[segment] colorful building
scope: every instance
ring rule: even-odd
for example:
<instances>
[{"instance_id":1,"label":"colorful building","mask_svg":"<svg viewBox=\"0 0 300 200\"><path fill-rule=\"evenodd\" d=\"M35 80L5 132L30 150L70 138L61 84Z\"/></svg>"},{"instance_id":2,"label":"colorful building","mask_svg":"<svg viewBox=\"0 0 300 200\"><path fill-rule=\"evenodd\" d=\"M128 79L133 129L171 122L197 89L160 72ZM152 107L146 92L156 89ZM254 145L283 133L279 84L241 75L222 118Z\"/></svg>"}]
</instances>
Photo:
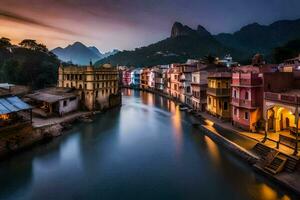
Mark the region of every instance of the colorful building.
<instances>
[{"instance_id":1,"label":"colorful building","mask_svg":"<svg viewBox=\"0 0 300 200\"><path fill-rule=\"evenodd\" d=\"M131 71L131 87L135 88L139 88L140 86L140 78L141 74L139 73L141 73L141 69L135 69Z\"/></svg>"},{"instance_id":2,"label":"colorful building","mask_svg":"<svg viewBox=\"0 0 300 200\"><path fill-rule=\"evenodd\" d=\"M143 68L142 70L141 68L140 75L140 85L141 89L149 89L149 83L150 69L148 68Z\"/></svg>"},{"instance_id":3,"label":"colorful building","mask_svg":"<svg viewBox=\"0 0 300 200\"><path fill-rule=\"evenodd\" d=\"M300 108L300 78L299 74L295 73L281 72L275 73L268 73L264 75L264 86L265 90L264 95L264 117L266 124L265 126L266 130L266 139L270 139L274 141L278 141L277 146L280 144L294 149L296 151L293 153L297 154L300 140L298 136L300 124L299 118ZM273 81L275 80L281 80L279 81Z\"/></svg>"},{"instance_id":4,"label":"colorful building","mask_svg":"<svg viewBox=\"0 0 300 200\"><path fill-rule=\"evenodd\" d=\"M210 72L208 75L208 79L207 98L207 111L211 114L218 117L225 119L230 119L231 117L230 95L231 93L230 85L231 81L231 73L229 72Z\"/></svg>"},{"instance_id":5,"label":"colorful building","mask_svg":"<svg viewBox=\"0 0 300 200\"><path fill-rule=\"evenodd\" d=\"M60 66L58 72L59 70L58 79L58 87L67 88L71 88L77 90L81 101L85 107L89 110L100 110L111 107L117 105L121 104L121 98L119 88L119 74L118 69L108 64L103 65L100 67L95 67L90 64L90 66L82 67L84 66Z\"/></svg>"},{"instance_id":6,"label":"colorful building","mask_svg":"<svg viewBox=\"0 0 300 200\"><path fill-rule=\"evenodd\" d=\"M155 78L155 89L159 91L163 92L164 88L164 82L163 75L166 70L167 69L155 68L153 70Z\"/></svg>"},{"instance_id":7,"label":"colorful building","mask_svg":"<svg viewBox=\"0 0 300 200\"><path fill-rule=\"evenodd\" d=\"M181 73L179 68L175 66L176 67L174 67L169 70L170 78L170 95L174 98L178 100L180 100L181 92L180 85L181 87L180 77Z\"/></svg>"},{"instance_id":8,"label":"colorful building","mask_svg":"<svg viewBox=\"0 0 300 200\"><path fill-rule=\"evenodd\" d=\"M178 67L180 71L180 78L179 76L180 82L180 101L185 104L191 106L192 104L192 99L191 101L192 95L191 85L192 79L192 72L196 71L197 69L197 64L181 64L183 65L179 65Z\"/></svg>"},{"instance_id":9,"label":"colorful building","mask_svg":"<svg viewBox=\"0 0 300 200\"><path fill-rule=\"evenodd\" d=\"M236 72L232 74L231 92L232 94L231 98L232 112L232 116L233 124L238 127L248 131L257 131L259 127L259 120L261 120L263 103L263 93L262 80L263 82L262 74L250 72L245 73L243 72Z\"/></svg>"},{"instance_id":10,"label":"colorful building","mask_svg":"<svg viewBox=\"0 0 300 200\"><path fill-rule=\"evenodd\" d=\"M126 87L130 86L132 81L131 80L131 70L129 69L124 69L126 70L122 70L122 85Z\"/></svg>"},{"instance_id":11,"label":"colorful building","mask_svg":"<svg viewBox=\"0 0 300 200\"><path fill-rule=\"evenodd\" d=\"M207 99L206 91L207 89L207 78L208 72L206 71L197 71L192 73L192 80L191 84L192 96L191 98L193 110L194 109L198 111L203 111L206 109Z\"/></svg>"}]
</instances>

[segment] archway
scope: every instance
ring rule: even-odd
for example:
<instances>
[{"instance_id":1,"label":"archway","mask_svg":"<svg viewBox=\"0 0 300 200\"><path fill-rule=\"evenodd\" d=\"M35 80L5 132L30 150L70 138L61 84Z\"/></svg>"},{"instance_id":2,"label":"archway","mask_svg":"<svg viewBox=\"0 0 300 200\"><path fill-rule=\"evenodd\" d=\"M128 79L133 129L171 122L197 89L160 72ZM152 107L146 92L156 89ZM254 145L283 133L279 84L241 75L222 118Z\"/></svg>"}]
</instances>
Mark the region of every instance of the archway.
<instances>
[{"instance_id":1,"label":"archway","mask_svg":"<svg viewBox=\"0 0 300 200\"><path fill-rule=\"evenodd\" d=\"M285 107L281 106L274 106L267 110L268 129L268 131L271 131L278 132L290 129L291 127L295 127L295 114L289 109Z\"/></svg>"}]
</instances>

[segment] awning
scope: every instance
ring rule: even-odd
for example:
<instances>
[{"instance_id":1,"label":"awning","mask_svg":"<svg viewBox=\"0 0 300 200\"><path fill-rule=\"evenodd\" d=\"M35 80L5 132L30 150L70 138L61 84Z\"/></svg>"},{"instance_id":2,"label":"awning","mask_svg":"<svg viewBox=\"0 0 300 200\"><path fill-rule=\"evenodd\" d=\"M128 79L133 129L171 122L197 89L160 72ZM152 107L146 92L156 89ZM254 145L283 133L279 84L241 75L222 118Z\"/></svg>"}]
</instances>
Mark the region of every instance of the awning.
<instances>
[{"instance_id":1,"label":"awning","mask_svg":"<svg viewBox=\"0 0 300 200\"><path fill-rule=\"evenodd\" d=\"M20 98L16 97L7 97L5 98L0 98L0 114L7 114L15 112L18 112L23 110L27 110L31 109L31 106L22 101Z\"/></svg>"}]
</instances>

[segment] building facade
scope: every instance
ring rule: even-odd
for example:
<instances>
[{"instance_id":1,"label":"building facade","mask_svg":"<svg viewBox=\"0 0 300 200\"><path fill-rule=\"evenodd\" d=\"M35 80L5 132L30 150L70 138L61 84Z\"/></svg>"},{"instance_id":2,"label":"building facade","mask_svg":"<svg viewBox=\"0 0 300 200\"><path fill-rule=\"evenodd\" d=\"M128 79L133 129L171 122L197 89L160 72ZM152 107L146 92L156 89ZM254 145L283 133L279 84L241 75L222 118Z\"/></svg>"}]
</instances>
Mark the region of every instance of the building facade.
<instances>
[{"instance_id":1,"label":"building facade","mask_svg":"<svg viewBox=\"0 0 300 200\"><path fill-rule=\"evenodd\" d=\"M119 74L117 69L108 64L106 64L98 68L93 67L92 65L85 67L73 66L69 66L65 67L61 66L59 68L58 87L67 88L72 88L78 90L79 94L80 100L83 104L88 110L100 110L115 106L121 104L121 98L119 88Z\"/></svg>"},{"instance_id":2,"label":"building facade","mask_svg":"<svg viewBox=\"0 0 300 200\"><path fill-rule=\"evenodd\" d=\"M219 117L223 119L230 119L231 117L230 95L231 91L230 87L231 79L231 73L229 72L211 72L208 74L208 78L207 99L207 111L211 114L215 116Z\"/></svg>"},{"instance_id":3,"label":"building facade","mask_svg":"<svg viewBox=\"0 0 300 200\"><path fill-rule=\"evenodd\" d=\"M141 68L140 77L140 85L141 89L149 89L149 83L150 69L148 68L143 68L142 70Z\"/></svg>"},{"instance_id":4,"label":"building facade","mask_svg":"<svg viewBox=\"0 0 300 200\"><path fill-rule=\"evenodd\" d=\"M259 119L260 121L262 116L263 98L263 93L262 80L263 82L262 74L254 73L250 72L246 73L241 72L237 72L232 74L232 81L231 85L232 89L231 93L232 93L231 101L232 109L232 116L233 124L238 127L248 131L252 131L254 132L258 130L259 126Z\"/></svg>"},{"instance_id":5,"label":"building facade","mask_svg":"<svg viewBox=\"0 0 300 200\"><path fill-rule=\"evenodd\" d=\"M131 71L131 86L134 88L139 88L140 86L140 75L141 77L140 71L142 70L138 69L135 69Z\"/></svg>"},{"instance_id":6,"label":"building facade","mask_svg":"<svg viewBox=\"0 0 300 200\"><path fill-rule=\"evenodd\" d=\"M129 87L130 86L132 81L131 80L131 70L129 69L124 69L126 70L122 70L122 85L126 87Z\"/></svg>"},{"instance_id":7,"label":"building facade","mask_svg":"<svg viewBox=\"0 0 300 200\"><path fill-rule=\"evenodd\" d=\"M208 72L206 71L197 71L192 73L192 80L191 84L192 96L191 98L193 110L194 109L198 111L203 111L206 109L207 99L206 90L207 92L207 78Z\"/></svg>"}]
</instances>

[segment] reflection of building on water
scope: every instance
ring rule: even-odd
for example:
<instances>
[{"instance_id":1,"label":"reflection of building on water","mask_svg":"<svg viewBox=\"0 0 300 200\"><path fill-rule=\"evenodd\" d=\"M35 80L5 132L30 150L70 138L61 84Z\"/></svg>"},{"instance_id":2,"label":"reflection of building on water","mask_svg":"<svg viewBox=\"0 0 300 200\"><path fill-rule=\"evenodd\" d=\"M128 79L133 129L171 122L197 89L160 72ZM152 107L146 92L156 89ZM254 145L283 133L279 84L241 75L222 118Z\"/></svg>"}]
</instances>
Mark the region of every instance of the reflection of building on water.
<instances>
[{"instance_id":1,"label":"reflection of building on water","mask_svg":"<svg viewBox=\"0 0 300 200\"><path fill-rule=\"evenodd\" d=\"M182 128L181 113L178 106L177 106L173 103L171 103L171 111L172 115L171 120L172 126L174 131L173 132L174 137L176 144L176 148L177 152L179 152L181 151L182 141Z\"/></svg>"},{"instance_id":2,"label":"reflection of building on water","mask_svg":"<svg viewBox=\"0 0 300 200\"><path fill-rule=\"evenodd\" d=\"M207 145L208 149L209 152L216 164L217 163L218 165L218 162L219 164L221 159L219 149L215 142L212 141L209 137L205 135L204 138L205 141Z\"/></svg>"}]
</instances>

